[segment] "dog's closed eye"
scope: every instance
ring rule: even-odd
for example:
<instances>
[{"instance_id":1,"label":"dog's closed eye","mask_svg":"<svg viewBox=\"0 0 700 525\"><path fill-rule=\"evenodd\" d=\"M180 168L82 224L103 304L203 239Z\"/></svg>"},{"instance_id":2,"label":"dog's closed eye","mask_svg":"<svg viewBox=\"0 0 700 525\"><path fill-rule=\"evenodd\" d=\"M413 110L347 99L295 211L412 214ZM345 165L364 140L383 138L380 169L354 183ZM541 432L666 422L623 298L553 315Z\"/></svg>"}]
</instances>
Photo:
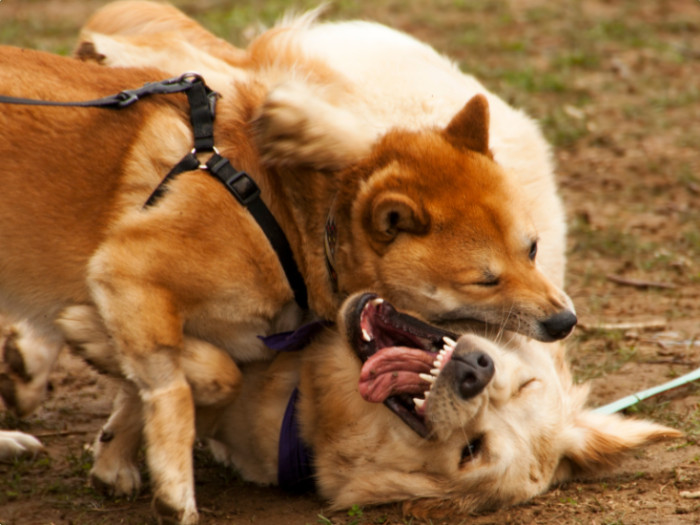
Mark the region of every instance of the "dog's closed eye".
<instances>
[{"instance_id":1,"label":"dog's closed eye","mask_svg":"<svg viewBox=\"0 0 700 525\"><path fill-rule=\"evenodd\" d=\"M529 387L533 386L537 383L537 379L535 378L531 378L527 380L522 382L519 386L517 391L515 395L519 395L523 393L523 391L527 389Z\"/></svg>"},{"instance_id":2,"label":"dog's closed eye","mask_svg":"<svg viewBox=\"0 0 700 525\"><path fill-rule=\"evenodd\" d=\"M477 457L481 450L482 446L483 437L480 436L473 439L466 444L462 450L461 454L460 463L460 468L465 466L468 463L472 461Z\"/></svg>"}]
</instances>

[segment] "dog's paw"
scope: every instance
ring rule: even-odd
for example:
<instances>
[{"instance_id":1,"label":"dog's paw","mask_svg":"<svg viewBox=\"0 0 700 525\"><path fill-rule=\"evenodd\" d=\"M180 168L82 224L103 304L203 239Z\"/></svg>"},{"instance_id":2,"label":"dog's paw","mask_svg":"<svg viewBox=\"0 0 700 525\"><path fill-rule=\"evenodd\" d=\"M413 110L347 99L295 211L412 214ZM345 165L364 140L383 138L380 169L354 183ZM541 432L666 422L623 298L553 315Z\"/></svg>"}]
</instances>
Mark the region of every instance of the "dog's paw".
<instances>
[{"instance_id":1,"label":"dog's paw","mask_svg":"<svg viewBox=\"0 0 700 525\"><path fill-rule=\"evenodd\" d=\"M52 342L40 336L27 324L22 322L12 326L6 333L2 340L0 350L0 396L8 410L20 417L25 416L33 412L44 399L49 385L49 375L61 348L61 344Z\"/></svg>"},{"instance_id":2,"label":"dog's paw","mask_svg":"<svg viewBox=\"0 0 700 525\"><path fill-rule=\"evenodd\" d=\"M348 111L330 104L298 82L288 82L277 87L271 91L253 122L253 128L262 161L268 165L309 166L318 169L341 169L369 152L371 145L376 138L376 132L372 132L359 118Z\"/></svg>"},{"instance_id":3,"label":"dog's paw","mask_svg":"<svg viewBox=\"0 0 700 525\"><path fill-rule=\"evenodd\" d=\"M6 430L0 430L0 462L22 457L33 457L43 450L43 445L39 440L32 436L23 432Z\"/></svg>"},{"instance_id":4,"label":"dog's paw","mask_svg":"<svg viewBox=\"0 0 700 525\"><path fill-rule=\"evenodd\" d=\"M141 478L135 455L135 451L138 446L138 440L131 439L124 435L115 437L114 431L104 426L94 443L94 463L89 475L91 485L100 493L109 497L134 497L141 491Z\"/></svg>"},{"instance_id":5,"label":"dog's paw","mask_svg":"<svg viewBox=\"0 0 700 525\"><path fill-rule=\"evenodd\" d=\"M106 496L113 497L126 497L130 498L135 496L140 492L141 486L141 477L137 465L131 462L115 462L108 464L103 461L96 460L95 464L91 470L89 475L91 484L97 491Z\"/></svg>"},{"instance_id":6,"label":"dog's paw","mask_svg":"<svg viewBox=\"0 0 700 525\"><path fill-rule=\"evenodd\" d=\"M153 507L160 523L163 525L196 525L198 522L198 514L194 503L183 508L181 502L174 504L169 503L160 497L156 496L153 500Z\"/></svg>"}]
</instances>

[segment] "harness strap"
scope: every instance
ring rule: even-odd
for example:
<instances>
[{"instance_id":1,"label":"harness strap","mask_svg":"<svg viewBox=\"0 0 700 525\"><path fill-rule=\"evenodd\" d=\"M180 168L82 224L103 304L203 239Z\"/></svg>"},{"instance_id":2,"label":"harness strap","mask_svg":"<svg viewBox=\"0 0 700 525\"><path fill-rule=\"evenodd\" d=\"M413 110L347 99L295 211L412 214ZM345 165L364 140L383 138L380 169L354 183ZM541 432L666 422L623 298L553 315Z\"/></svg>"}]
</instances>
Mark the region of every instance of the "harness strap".
<instances>
[{"instance_id":1,"label":"harness strap","mask_svg":"<svg viewBox=\"0 0 700 525\"><path fill-rule=\"evenodd\" d=\"M149 82L139 88L122 91L116 94L87 101L49 101L0 95L0 103L28 105L72 107L93 107L119 109L129 106L147 95L185 92L190 106L190 117L194 138L194 147L165 177L144 204L144 208L148 208L164 195L167 183L180 173L201 168L208 170L219 179L241 204L246 206L267 237L278 257L299 306L304 310L308 309L308 293L303 279L296 264L289 244L281 228L260 197L260 191L253 179L245 172L235 170L227 159L219 155L214 145L213 133L217 94L209 88L198 74L186 73L181 76L157 82ZM202 166L196 156L197 152L215 152L206 164Z\"/></svg>"},{"instance_id":2,"label":"harness strap","mask_svg":"<svg viewBox=\"0 0 700 525\"><path fill-rule=\"evenodd\" d=\"M213 174L229 191L243 205L248 209L268 238L281 263L287 279L293 291L297 304L304 310L308 309L308 293L303 279L295 262L291 248L281 228L260 197L260 191L256 183L246 172L236 170L227 159L215 152L206 163L209 172Z\"/></svg>"},{"instance_id":3,"label":"harness strap","mask_svg":"<svg viewBox=\"0 0 700 525\"><path fill-rule=\"evenodd\" d=\"M199 159L195 156L193 152L190 152L181 159L160 182L143 205L144 209L152 206L167 192L167 183L172 180L181 173L198 169L200 165Z\"/></svg>"}]
</instances>

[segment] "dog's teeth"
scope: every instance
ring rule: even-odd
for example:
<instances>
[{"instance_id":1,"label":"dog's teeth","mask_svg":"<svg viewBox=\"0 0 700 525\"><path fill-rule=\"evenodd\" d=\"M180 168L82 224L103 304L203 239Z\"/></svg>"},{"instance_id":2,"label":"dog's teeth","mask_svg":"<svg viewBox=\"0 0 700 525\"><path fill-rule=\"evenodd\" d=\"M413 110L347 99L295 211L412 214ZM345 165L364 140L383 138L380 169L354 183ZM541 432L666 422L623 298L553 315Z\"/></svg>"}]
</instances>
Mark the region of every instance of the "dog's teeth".
<instances>
[{"instance_id":1,"label":"dog's teeth","mask_svg":"<svg viewBox=\"0 0 700 525\"><path fill-rule=\"evenodd\" d=\"M378 297L371 301L371 303L376 305L381 304L385 301L382 298Z\"/></svg>"},{"instance_id":2,"label":"dog's teeth","mask_svg":"<svg viewBox=\"0 0 700 525\"><path fill-rule=\"evenodd\" d=\"M363 328L362 331L362 335L364 340L368 342L371 341L371 337L368 331Z\"/></svg>"},{"instance_id":3,"label":"dog's teeth","mask_svg":"<svg viewBox=\"0 0 700 525\"><path fill-rule=\"evenodd\" d=\"M440 372L440 370L439 368L435 368L430 370L430 373L436 377L439 376Z\"/></svg>"},{"instance_id":4,"label":"dog's teeth","mask_svg":"<svg viewBox=\"0 0 700 525\"><path fill-rule=\"evenodd\" d=\"M420 373L419 376L423 380L432 384L436 379L436 377L430 374Z\"/></svg>"},{"instance_id":5,"label":"dog's teeth","mask_svg":"<svg viewBox=\"0 0 700 525\"><path fill-rule=\"evenodd\" d=\"M442 365L441 361L437 360L436 359L433 363L433 366L437 369L439 369Z\"/></svg>"},{"instance_id":6,"label":"dog's teeth","mask_svg":"<svg viewBox=\"0 0 700 525\"><path fill-rule=\"evenodd\" d=\"M457 343L452 339L450 337L444 336L443 339L444 343L449 347L455 347Z\"/></svg>"},{"instance_id":7,"label":"dog's teeth","mask_svg":"<svg viewBox=\"0 0 700 525\"><path fill-rule=\"evenodd\" d=\"M425 390L424 395L425 400L427 400L430 394L430 391L426 391Z\"/></svg>"},{"instance_id":8,"label":"dog's teeth","mask_svg":"<svg viewBox=\"0 0 700 525\"><path fill-rule=\"evenodd\" d=\"M422 409L423 408L425 404L425 400L423 399L417 398L413 398L413 401L414 403L418 409Z\"/></svg>"}]
</instances>

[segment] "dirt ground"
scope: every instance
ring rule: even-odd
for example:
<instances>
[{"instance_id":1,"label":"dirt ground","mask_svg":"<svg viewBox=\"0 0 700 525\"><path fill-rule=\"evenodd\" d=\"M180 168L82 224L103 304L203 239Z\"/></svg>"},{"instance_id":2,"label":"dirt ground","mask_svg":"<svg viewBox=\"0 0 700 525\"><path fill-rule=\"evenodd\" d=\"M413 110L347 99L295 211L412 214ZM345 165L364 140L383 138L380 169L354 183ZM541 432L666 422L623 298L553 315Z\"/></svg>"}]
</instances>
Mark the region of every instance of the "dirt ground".
<instances>
[{"instance_id":1,"label":"dirt ground","mask_svg":"<svg viewBox=\"0 0 700 525\"><path fill-rule=\"evenodd\" d=\"M418 36L459 61L463 69L477 74L489 88L540 120L555 150L559 179L570 223L568 290L577 307L581 324L569 341L570 357L578 380L592 382L591 406L600 405L700 368L700 2L693 0L591 1L380 0L362 4L340 1L330 8L330 18L362 17L378 20ZM112 386L65 352L52 378L50 397L37 413L23 421L0 417L0 427L19 428L39 436L48 452L35 460L0 465L0 524L152 524L148 486L134 501L102 499L86 483L91 462L90 443L111 409ZM621 467L599 478L566 483L525 504L485 515L459 517L438 523L503 524L682 524L700 523L700 500L683 496L700 490L700 384L696 382L636 405L627 411L684 430L686 438L649 447L629 457ZM315 495L297 496L241 482L235 473L214 463L204 449L195 451L198 502L203 524L411 524L394 505L330 513ZM68 53L81 23L101 1L0 0L0 42ZM176 2L216 32L239 44L254 20L272 21L287 2Z\"/></svg>"}]
</instances>

